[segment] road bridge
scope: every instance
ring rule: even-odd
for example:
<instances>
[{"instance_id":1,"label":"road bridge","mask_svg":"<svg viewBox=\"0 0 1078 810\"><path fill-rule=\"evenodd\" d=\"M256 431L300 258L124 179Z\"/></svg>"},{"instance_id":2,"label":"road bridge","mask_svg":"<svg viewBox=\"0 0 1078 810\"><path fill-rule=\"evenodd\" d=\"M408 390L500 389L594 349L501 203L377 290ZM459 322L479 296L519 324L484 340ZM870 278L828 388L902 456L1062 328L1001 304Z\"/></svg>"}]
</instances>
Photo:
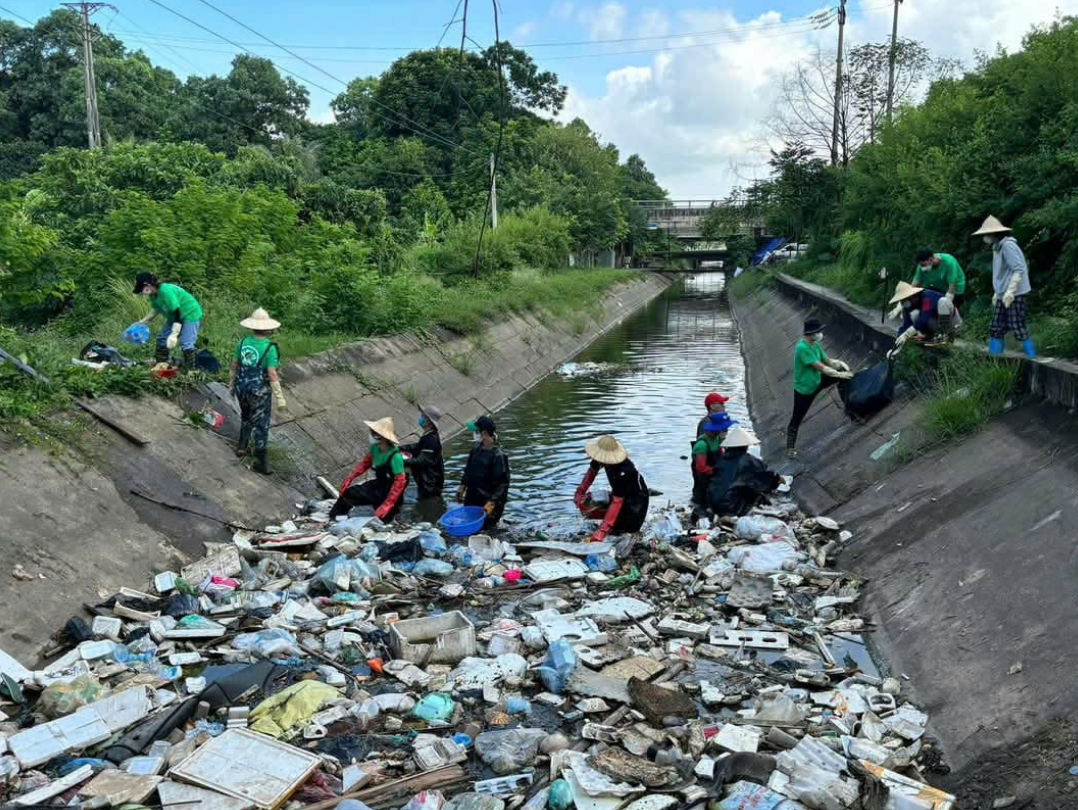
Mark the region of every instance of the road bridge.
<instances>
[{"instance_id":1,"label":"road bridge","mask_svg":"<svg viewBox=\"0 0 1078 810\"><path fill-rule=\"evenodd\" d=\"M698 241L703 239L702 228L703 219L716 208L725 209L725 219L732 224L731 232L722 235L728 237L737 235L760 236L763 230L763 223L749 213L745 200L737 195L726 199L683 200L637 200L632 202L646 214L649 229L666 231L670 235L682 241Z\"/></svg>"}]
</instances>

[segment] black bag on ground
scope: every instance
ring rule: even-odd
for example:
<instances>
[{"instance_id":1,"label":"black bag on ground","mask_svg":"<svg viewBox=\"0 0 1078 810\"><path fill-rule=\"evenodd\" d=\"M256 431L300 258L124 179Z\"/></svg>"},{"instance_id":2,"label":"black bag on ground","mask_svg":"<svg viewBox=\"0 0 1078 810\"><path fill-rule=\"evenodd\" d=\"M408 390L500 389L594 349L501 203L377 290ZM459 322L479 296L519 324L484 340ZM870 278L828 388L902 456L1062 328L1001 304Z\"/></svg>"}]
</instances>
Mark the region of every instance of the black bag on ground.
<instances>
[{"instance_id":1,"label":"black bag on ground","mask_svg":"<svg viewBox=\"0 0 1078 810\"><path fill-rule=\"evenodd\" d=\"M852 417L867 417L881 410L892 402L894 394L893 366L891 361L883 361L870 368L857 372L840 390L844 402L846 414Z\"/></svg>"}]
</instances>

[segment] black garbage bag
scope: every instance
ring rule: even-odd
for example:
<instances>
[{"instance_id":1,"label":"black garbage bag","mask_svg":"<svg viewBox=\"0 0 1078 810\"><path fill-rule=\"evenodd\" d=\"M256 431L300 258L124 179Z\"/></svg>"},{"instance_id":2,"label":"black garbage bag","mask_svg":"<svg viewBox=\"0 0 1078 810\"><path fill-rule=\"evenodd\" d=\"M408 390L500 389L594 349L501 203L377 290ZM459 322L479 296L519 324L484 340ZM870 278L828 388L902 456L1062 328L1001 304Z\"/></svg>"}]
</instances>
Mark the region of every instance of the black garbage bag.
<instances>
[{"instance_id":1,"label":"black garbage bag","mask_svg":"<svg viewBox=\"0 0 1078 810\"><path fill-rule=\"evenodd\" d=\"M221 363L212 352L208 349L203 348L196 353L195 358L195 364L196 368L210 374L217 374L221 369Z\"/></svg>"},{"instance_id":2,"label":"black garbage bag","mask_svg":"<svg viewBox=\"0 0 1078 810\"><path fill-rule=\"evenodd\" d=\"M96 341L91 341L81 351L79 356L81 360L97 363L106 363L126 367L134 366L134 362L125 357L115 348Z\"/></svg>"},{"instance_id":3,"label":"black garbage bag","mask_svg":"<svg viewBox=\"0 0 1078 810\"><path fill-rule=\"evenodd\" d=\"M870 416L881 410L892 402L894 397L893 365L891 361L885 360L868 369L857 372L840 390L845 407L846 414L852 418L857 417L862 418Z\"/></svg>"},{"instance_id":4,"label":"black garbage bag","mask_svg":"<svg viewBox=\"0 0 1078 810\"><path fill-rule=\"evenodd\" d=\"M709 504L715 515L743 516L759 503L766 502L767 495L775 490L780 482L780 477L769 469L761 460L748 453L745 448L730 448L725 450L718 462L708 490Z\"/></svg>"},{"instance_id":5,"label":"black garbage bag","mask_svg":"<svg viewBox=\"0 0 1078 810\"><path fill-rule=\"evenodd\" d=\"M199 611L199 606L198 599L191 594L175 593L169 597L164 610L165 614L174 618L179 619L190 614L197 614Z\"/></svg>"}]
</instances>

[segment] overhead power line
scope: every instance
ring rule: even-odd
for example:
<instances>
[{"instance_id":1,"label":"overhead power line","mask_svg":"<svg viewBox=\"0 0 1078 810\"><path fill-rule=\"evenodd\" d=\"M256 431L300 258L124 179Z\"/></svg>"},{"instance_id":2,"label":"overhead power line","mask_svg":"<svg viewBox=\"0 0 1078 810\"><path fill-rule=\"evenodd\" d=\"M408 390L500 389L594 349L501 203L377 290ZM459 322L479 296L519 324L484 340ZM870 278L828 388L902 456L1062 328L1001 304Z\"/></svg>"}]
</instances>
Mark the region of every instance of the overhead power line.
<instances>
[{"instance_id":1,"label":"overhead power line","mask_svg":"<svg viewBox=\"0 0 1078 810\"><path fill-rule=\"evenodd\" d=\"M36 24L27 18L3 6L0 6L0 10L9 15L15 18L22 20L32 26Z\"/></svg>"}]
</instances>

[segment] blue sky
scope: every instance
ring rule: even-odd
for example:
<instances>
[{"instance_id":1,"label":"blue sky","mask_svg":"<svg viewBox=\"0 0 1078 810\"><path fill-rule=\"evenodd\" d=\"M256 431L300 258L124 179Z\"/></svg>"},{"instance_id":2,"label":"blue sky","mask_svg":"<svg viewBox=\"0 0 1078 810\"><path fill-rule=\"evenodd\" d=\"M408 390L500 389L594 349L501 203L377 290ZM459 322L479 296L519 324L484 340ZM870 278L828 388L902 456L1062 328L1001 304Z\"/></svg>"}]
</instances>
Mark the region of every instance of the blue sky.
<instances>
[{"instance_id":1,"label":"blue sky","mask_svg":"<svg viewBox=\"0 0 1078 810\"><path fill-rule=\"evenodd\" d=\"M834 49L835 23L820 27L806 18L833 8L827 0L664 0L501 0L501 36L528 49L543 68L556 71L571 90L563 118L579 115L626 154L640 152L673 196L710 198L762 173L771 137L765 122L778 102L777 87L797 62L808 59L816 48ZM335 79L286 56L198 0L161 0L164 4L312 81L310 116L329 121L329 101L350 77L377 74L410 48L435 46L454 14L458 0L378 0L359 3L340 0L213 0L214 5L264 34L293 48L303 55ZM933 52L971 62L976 51L992 51L999 44L1014 48L1031 24L1048 22L1058 12L1078 12L1077 0L903 0L900 33L921 39ZM143 47L153 60L180 74L226 72L237 49L146 0L121 0L118 14L103 8L95 19L132 47ZM883 41L890 33L890 0L849 0L849 42ZM468 34L484 46L494 39L492 8L487 0L469 0ZM33 20L57 5L43 0L0 0L0 5ZM443 44L460 44L459 22L446 31Z\"/></svg>"}]
</instances>

